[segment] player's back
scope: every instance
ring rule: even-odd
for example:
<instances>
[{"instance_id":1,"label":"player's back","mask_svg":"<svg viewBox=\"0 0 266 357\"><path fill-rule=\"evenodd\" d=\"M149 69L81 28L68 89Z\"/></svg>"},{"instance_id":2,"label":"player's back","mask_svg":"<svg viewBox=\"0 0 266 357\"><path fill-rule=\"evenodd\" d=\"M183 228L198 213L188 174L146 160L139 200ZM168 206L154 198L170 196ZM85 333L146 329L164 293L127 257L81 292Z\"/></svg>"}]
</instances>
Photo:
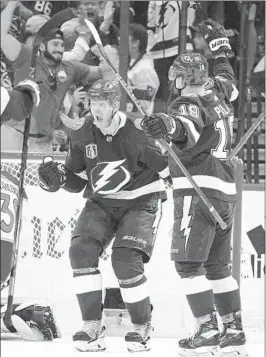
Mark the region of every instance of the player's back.
<instances>
[{"instance_id":1,"label":"player's back","mask_svg":"<svg viewBox=\"0 0 266 357\"><path fill-rule=\"evenodd\" d=\"M173 148L181 159L190 173L198 184L203 190L207 196L220 198L229 201L236 201L236 193L234 181L234 170L232 166L226 162L229 153L231 148L232 134L232 125L233 115L232 106L224 94L224 91L214 87L213 91L217 100L216 102L209 101L208 97L202 97L195 94L183 95L175 100L171 105L168 112L170 114L181 122L186 132L184 140L177 141L173 137ZM171 174L174 179L174 184L179 194L193 194L193 191L187 183L184 183L184 175L175 163L171 157L169 157L169 165Z\"/></svg>"}]
</instances>

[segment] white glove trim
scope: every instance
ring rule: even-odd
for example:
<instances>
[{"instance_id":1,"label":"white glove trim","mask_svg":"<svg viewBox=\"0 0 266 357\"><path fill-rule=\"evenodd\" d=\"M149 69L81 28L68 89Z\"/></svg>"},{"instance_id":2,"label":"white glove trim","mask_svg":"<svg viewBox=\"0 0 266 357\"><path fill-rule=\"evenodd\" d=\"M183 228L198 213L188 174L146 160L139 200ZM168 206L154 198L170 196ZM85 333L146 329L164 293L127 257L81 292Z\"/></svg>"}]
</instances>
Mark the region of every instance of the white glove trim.
<instances>
[{"instance_id":1,"label":"white glove trim","mask_svg":"<svg viewBox=\"0 0 266 357\"><path fill-rule=\"evenodd\" d=\"M217 51L219 48L224 46L231 50L231 48L230 43L228 38L224 37L216 39L215 39L211 41L210 40L209 46L212 52L213 51Z\"/></svg>"}]
</instances>

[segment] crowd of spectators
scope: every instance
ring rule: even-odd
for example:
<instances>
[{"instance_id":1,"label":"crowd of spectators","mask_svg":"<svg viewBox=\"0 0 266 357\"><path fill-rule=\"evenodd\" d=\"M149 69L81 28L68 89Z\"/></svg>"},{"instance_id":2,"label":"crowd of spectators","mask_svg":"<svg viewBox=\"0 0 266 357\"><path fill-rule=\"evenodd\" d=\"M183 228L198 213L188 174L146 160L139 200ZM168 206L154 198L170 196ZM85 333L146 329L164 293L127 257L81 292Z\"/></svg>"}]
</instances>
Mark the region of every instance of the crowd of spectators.
<instances>
[{"instance_id":1,"label":"crowd of spectators","mask_svg":"<svg viewBox=\"0 0 266 357\"><path fill-rule=\"evenodd\" d=\"M52 29L46 36L40 48L36 69L36 79L41 91L41 104L33 111L29 145L29 150L50 153L54 151L67 151L68 134L77 121L90 110L86 92L92 83L99 78L114 78L110 69L101 56L84 20L86 18L93 22L98 31L106 51L116 68L119 68L119 56L124 52L119 48L120 32L120 1L72 1L1 1L1 86L10 89L23 79L28 78L34 35L54 14L69 7L75 7L78 13L77 17L64 22L59 28ZM155 100L166 101L168 96L168 70L178 53L180 12L182 1L129 1L129 43L128 83L149 114L153 112ZM237 61L239 53L240 9L240 1L190 1L187 16L187 50L193 50L194 29L201 20L211 18L225 26L235 54L233 61ZM24 123L13 122L12 118L1 127L2 150L21 150ZM264 55L264 19L265 3L255 1L257 8L255 25L257 30L258 48L257 55L254 65L259 62ZM133 113L137 110L132 103L128 101L126 110Z\"/></svg>"}]
</instances>

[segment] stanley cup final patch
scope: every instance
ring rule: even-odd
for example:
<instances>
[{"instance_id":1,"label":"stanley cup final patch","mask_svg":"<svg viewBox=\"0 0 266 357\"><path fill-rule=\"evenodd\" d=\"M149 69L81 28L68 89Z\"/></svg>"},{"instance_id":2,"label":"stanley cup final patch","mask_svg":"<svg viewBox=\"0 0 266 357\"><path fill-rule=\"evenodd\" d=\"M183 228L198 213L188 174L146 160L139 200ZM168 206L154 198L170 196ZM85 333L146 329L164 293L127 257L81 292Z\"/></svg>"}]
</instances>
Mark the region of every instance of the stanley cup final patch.
<instances>
[{"instance_id":1,"label":"stanley cup final patch","mask_svg":"<svg viewBox=\"0 0 266 357\"><path fill-rule=\"evenodd\" d=\"M86 157L90 158L88 159L93 159L97 157L98 152L97 151L97 145L93 143L86 145L85 149L86 151Z\"/></svg>"}]
</instances>

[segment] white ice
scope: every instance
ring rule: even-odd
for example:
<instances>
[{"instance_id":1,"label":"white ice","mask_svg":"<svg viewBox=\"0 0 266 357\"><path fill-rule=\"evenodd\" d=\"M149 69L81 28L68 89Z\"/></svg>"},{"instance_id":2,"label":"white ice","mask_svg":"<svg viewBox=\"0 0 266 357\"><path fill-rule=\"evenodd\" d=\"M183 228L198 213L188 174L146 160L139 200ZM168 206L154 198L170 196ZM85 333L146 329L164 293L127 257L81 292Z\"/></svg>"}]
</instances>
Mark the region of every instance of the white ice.
<instances>
[{"instance_id":1,"label":"white ice","mask_svg":"<svg viewBox=\"0 0 266 357\"><path fill-rule=\"evenodd\" d=\"M70 337L67 337L51 342L32 342L13 340L15 339L1 341L1 354L5 357L15 357L19 356L28 357L51 357L55 356L70 357L84 356L84 353L75 350ZM152 356L157 357L178 357L177 339L155 338L151 341L152 349L150 352L140 353L135 353L134 356L139 356L148 357ZM133 355L127 352L125 343L122 337L107 337L107 350L101 353L97 352L85 353L88 357L103 357L106 355L116 357L129 357ZM249 338L246 347L250 357L264 357L263 338L263 334L251 337L251 338L255 338L254 343Z\"/></svg>"}]
</instances>

